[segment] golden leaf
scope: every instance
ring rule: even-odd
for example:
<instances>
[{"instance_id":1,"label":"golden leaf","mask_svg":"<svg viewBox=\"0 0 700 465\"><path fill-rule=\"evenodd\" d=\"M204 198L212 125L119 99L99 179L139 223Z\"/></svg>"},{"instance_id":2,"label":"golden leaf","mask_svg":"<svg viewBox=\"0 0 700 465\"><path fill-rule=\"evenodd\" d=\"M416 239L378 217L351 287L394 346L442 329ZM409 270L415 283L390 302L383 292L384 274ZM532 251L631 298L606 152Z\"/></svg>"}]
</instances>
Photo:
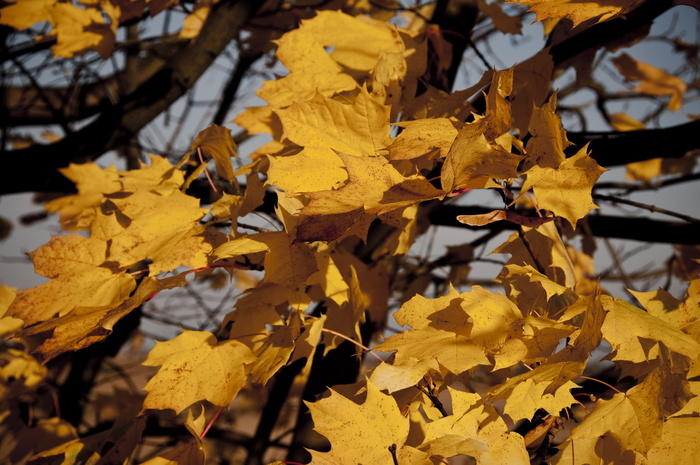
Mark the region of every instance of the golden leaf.
<instances>
[{"instance_id":1,"label":"golden leaf","mask_svg":"<svg viewBox=\"0 0 700 465\"><path fill-rule=\"evenodd\" d=\"M245 384L251 365L256 359L248 347L238 341L230 340L217 343L216 338L212 333L186 330L180 335L169 341L157 343L142 365L162 367L146 385L144 389L148 392L143 405L143 409L173 409L177 414L197 401L206 400L220 407L227 406Z\"/></svg>"},{"instance_id":2,"label":"golden leaf","mask_svg":"<svg viewBox=\"0 0 700 465\"><path fill-rule=\"evenodd\" d=\"M201 150L205 160L214 159L216 170L220 176L230 182L235 183L235 179L233 167L231 161L231 157L237 157L236 146L229 129L213 124L200 132L192 144L190 150L195 151Z\"/></svg>"},{"instance_id":3,"label":"golden leaf","mask_svg":"<svg viewBox=\"0 0 700 465\"><path fill-rule=\"evenodd\" d=\"M314 403L306 402L314 422L315 431L328 438L332 445L330 452L311 451L312 463L319 465L345 465L350 464L395 465L390 447L397 449L402 447L408 435L409 425L408 419L403 417L394 399L381 392L368 381L366 399L362 404L358 404L331 389L331 396Z\"/></svg>"},{"instance_id":4,"label":"golden leaf","mask_svg":"<svg viewBox=\"0 0 700 465\"><path fill-rule=\"evenodd\" d=\"M566 137L566 132L563 130L560 117L556 113L556 95L553 95L546 104L539 108L535 106L530 120L529 131L532 135L532 138L528 140L526 147L527 154L526 158L534 164L542 168L551 168L558 169L565 160L564 149L571 144Z\"/></svg>"},{"instance_id":5,"label":"golden leaf","mask_svg":"<svg viewBox=\"0 0 700 465\"><path fill-rule=\"evenodd\" d=\"M135 287L134 277L124 273L116 273L110 268L101 266L106 260L107 244L97 239L74 235L53 237L49 242L30 254L35 266L35 272L53 279L39 286L17 292L17 296L5 315L23 319L27 326L50 319L56 315L62 316L79 306L102 306L123 301Z\"/></svg>"},{"instance_id":6,"label":"golden leaf","mask_svg":"<svg viewBox=\"0 0 700 465\"><path fill-rule=\"evenodd\" d=\"M585 146L576 155L563 161L557 168L533 166L526 172L527 178L523 186L521 195L532 188L537 199L537 207L551 211L556 215L565 218L575 230L578 220L587 215L590 210L599 208L592 202L591 189L602 173L608 170L599 166L597 162L589 156Z\"/></svg>"},{"instance_id":7,"label":"golden leaf","mask_svg":"<svg viewBox=\"0 0 700 465\"><path fill-rule=\"evenodd\" d=\"M554 463L571 463L575 457L578 464L585 460L597 457L592 462L614 460L615 447L601 447L600 440L611 437L618 442L617 451L632 451L639 454L645 455L661 438L665 418L679 409L693 395L688 391L687 383L682 375L670 373L666 370L656 369L643 382L624 393L618 393L608 400L597 400L595 409L573 430L571 437L562 445Z\"/></svg>"},{"instance_id":8,"label":"golden leaf","mask_svg":"<svg viewBox=\"0 0 700 465\"><path fill-rule=\"evenodd\" d=\"M394 212L404 207L442 196L443 192L434 188L423 176L417 175L403 177L384 157L373 157L355 156L342 153L338 153L346 167L349 179L347 183L339 189L304 193L310 200L301 210L302 219L297 226L297 237L301 240L322 240L331 241L340 237L355 225L360 228L354 233L361 237L365 234L370 222L378 216Z\"/></svg>"},{"instance_id":9,"label":"golden leaf","mask_svg":"<svg viewBox=\"0 0 700 465\"><path fill-rule=\"evenodd\" d=\"M390 144L389 107L377 102L364 87L350 105L317 94L310 100L292 105L287 109L275 111L283 124L284 136L299 146L328 148L355 156L372 156L386 153L386 149Z\"/></svg>"},{"instance_id":10,"label":"golden leaf","mask_svg":"<svg viewBox=\"0 0 700 465\"><path fill-rule=\"evenodd\" d=\"M606 21L615 18L632 10L644 1L642 0L609 0L589 1L567 0L507 0L508 3L519 3L527 6L536 13L536 20L567 18L572 22L574 27L590 20L594 23Z\"/></svg>"},{"instance_id":11,"label":"golden leaf","mask_svg":"<svg viewBox=\"0 0 700 465\"><path fill-rule=\"evenodd\" d=\"M642 81L634 89L640 93L655 96L671 96L668 105L668 109L672 111L676 111L680 109L683 103L683 99L687 86L683 80L649 64L638 61L626 54L622 55L613 59L613 63L628 82L633 81Z\"/></svg>"},{"instance_id":12,"label":"golden leaf","mask_svg":"<svg viewBox=\"0 0 700 465\"><path fill-rule=\"evenodd\" d=\"M388 148L389 152L387 158L391 160L404 160L417 158L437 150L440 158L446 157L460 129L464 125L455 118L428 118L395 123L404 129Z\"/></svg>"},{"instance_id":13,"label":"golden leaf","mask_svg":"<svg viewBox=\"0 0 700 465\"><path fill-rule=\"evenodd\" d=\"M485 119L480 119L475 122L467 124L460 130L449 151L441 170L441 181L443 189L448 192L468 188L478 188L501 187L491 179L508 179L517 177L517 169L522 157L506 150L497 142L488 140L485 134L489 126Z\"/></svg>"},{"instance_id":14,"label":"golden leaf","mask_svg":"<svg viewBox=\"0 0 700 465\"><path fill-rule=\"evenodd\" d=\"M348 178L347 172L342 161L334 151L328 147L311 146L305 148L300 152L292 155L280 156L269 156L270 166L268 170L267 184L277 187L287 192L310 192L332 190L341 186Z\"/></svg>"},{"instance_id":15,"label":"golden leaf","mask_svg":"<svg viewBox=\"0 0 700 465\"><path fill-rule=\"evenodd\" d=\"M457 220L461 223L473 226L483 226L491 223L505 220L519 225L531 227L536 227L541 224L553 221L554 217L526 217L511 211L505 210L494 210L487 213L471 215L461 215L457 216Z\"/></svg>"},{"instance_id":16,"label":"golden leaf","mask_svg":"<svg viewBox=\"0 0 700 465\"><path fill-rule=\"evenodd\" d=\"M692 360L700 357L700 344L691 337L667 322L626 302L606 296L602 296L602 305L608 313L602 326L603 338L610 343L613 349L612 360L622 360L642 364L661 356L660 349L661 344L671 351L687 357Z\"/></svg>"}]
</instances>

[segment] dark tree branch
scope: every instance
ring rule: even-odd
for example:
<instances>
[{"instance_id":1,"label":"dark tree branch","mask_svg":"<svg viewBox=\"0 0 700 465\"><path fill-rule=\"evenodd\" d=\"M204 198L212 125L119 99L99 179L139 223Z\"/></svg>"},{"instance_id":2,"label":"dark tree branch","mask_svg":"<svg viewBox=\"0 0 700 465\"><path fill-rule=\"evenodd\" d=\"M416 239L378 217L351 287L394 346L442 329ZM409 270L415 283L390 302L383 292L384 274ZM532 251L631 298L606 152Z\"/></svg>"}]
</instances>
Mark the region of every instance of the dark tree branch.
<instances>
[{"instance_id":1,"label":"dark tree branch","mask_svg":"<svg viewBox=\"0 0 700 465\"><path fill-rule=\"evenodd\" d=\"M606 167L622 165L633 162L643 161L655 158L681 158L689 151L700 148L700 140L696 137L700 132L700 119L682 125L661 129L651 129L623 132L587 132L583 133L571 132L567 133L568 139L575 144L575 150L590 142L591 157L597 160L601 165Z\"/></svg>"},{"instance_id":2,"label":"dark tree branch","mask_svg":"<svg viewBox=\"0 0 700 465\"><path fill-rule=\"evenodd\" d=\"M199 36L193 43L175 55L158 71L141 85L99 116L96 121L56 143L49 145L40 145L3 154L13 175L3 179L1 194L31 191L45 192L64 188L68 183L56 169L74 162L82 162L95 159L104 153L124 143L136 135L141 129L191 88L203 73L235 37L261 3L253 0L229 0L217 3L213 8Z\"/></svg>"},{"instance_id":3,"label":"dark tree branch","mask_svg":"<svg viewBox=\"0 0 700 465\"><path fill-rule=\"evenodd\" d=\"M662 221L641 217L622 217L606 215L589 215L587 219L592 234L597 237L615 238L655 243L684 244L694 245L700 243L700 223L691 223ZM429 215L432 224L436 225L483 230L498 228L516 231L519 226L513 223L505 222L499 222L477 227L468 226L457 221L457 215L470 215L487 213L490 209L479 207L470 207L443 205Z\"/></svg>"},{"instance_id":4,"label":"dark tree branch","mask_svg":"<svg viewBox=\"0 0 700 465\"><path fill-rule=\"evenodd\" d=\"M643 2L639 7L624 15L612 20L598 23L573 36L551 47L550 52L556 68L575 57L586 52L604 47L617 46L628 38L636 38L643 32L647 32L654 20L674 6L674 0L654 0Z\"/></svg>"},{"instance_id":5,"label":"dark tree branch","mask_svg":"<svg viewBox=\"0 0 700 465\"><path fill-rule=\"evenodd\" d=\"M247 55L242 51L235 68L225 88L216 113L212 121L215 124L222 125L230 108L233 103L239 87L244 76L252 64L262 56L262 53L257 53L253 55Z\"/></svg>"}]
</instances>

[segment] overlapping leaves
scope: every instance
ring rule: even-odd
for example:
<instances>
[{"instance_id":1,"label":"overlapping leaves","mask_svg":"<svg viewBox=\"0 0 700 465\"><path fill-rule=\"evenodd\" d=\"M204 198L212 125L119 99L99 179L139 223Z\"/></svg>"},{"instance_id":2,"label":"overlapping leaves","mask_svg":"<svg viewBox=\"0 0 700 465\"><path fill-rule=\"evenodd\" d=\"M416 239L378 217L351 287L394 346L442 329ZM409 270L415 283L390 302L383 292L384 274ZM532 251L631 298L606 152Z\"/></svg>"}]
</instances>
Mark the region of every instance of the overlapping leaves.
<instances>
[{"instance_id":1,"label":"overlapping leaves","mask_svg":"<svg viewBox=\"0 0 700 465\"><path fill-rule=\"evenodd\" d=\"M613 349L608 358L637 385L592 404L590 413L573 430L554 460L560 463L629 460L658 462L686 428L697 427L699 334L697 304L698 280L682 302L661 292L636 294L645 310L603 294L576 264L552 217L564 218L573 227L594 208L590 190L603 171L583 146L568 159L563 149L570 145L556 112L556 96L549 91L552 58L544 52L511 69L490 72L477 87L489 83L486 111L464 121L471 108L466 90L417 109L416 89L427 62L428 46L418 35L381 21L325 11L277 40L277 56L290 74L265 83L258 93L269 106L247 111L236 120L251 133L267 132L275 139L255 154L256 159L237 173L229 161L236 151L228 130L214 126L200 133L180 166L152 156L150 164L126 173L89 164L69 166L63 173L76 184L78 193L49 203L47 209L60 214L64 230L86 234L58 236L31 254L37 272L51 279L44 285L15 293L4 287L1 292L0 335L30 342L34 355L43 361L105 339L119 320L161 291L181 286L215 268L263 270L260 280L241 294L217 333L186 331L169 341L158 342L143 364L159 368L147 385L143 409L189 410L185 424L196 439L153 460L202 463L203 402L226 408L246 385L266 385L284 366L306 359L301 378L307 375L321 345L326 353L348 339L361 347L361 324L369 320L381 327L386 317L390 286L400 256L408 252L424 217L420 205L471 189L498 189L516 206L531 205L538 216L532 220L512 211L493 212L493 219L514 221L522 227L495 251L511 255L499 276L505 294L477 286L431 299L418 294L407 300L393 317L402 329L373 348L386 356L359 384L333 390L328 397L307 404L319 433L330 441L330 452L312 452L313 463L426 464L465 454L480 464L528 464L535 446L513 430L514 423L545 413L553 418L578 402L572 391L582 384L588 358L604 339ZM540 19L568 17L575 26L618 17L638 4L528 1ZM41 382L45 372L27 353L18 350L0 370L4 393L12 392L12 378L28 389ZM208 159L232 191L208 206L183 191L206 168ZM281 231L239 225L239 220L263 202L263 185L278 190L276 210ZM376 220L394 228L369 255L356 256ZM86 444L71 437L45 457L82 449ZM487 389L476 389L473 383L478 375L492 377ZM112 441L135 441L137 425ZM8 24L19 3L3 9L2 21ZM641 77L622 61L619 68L630 79ZM483 4L479 6L497 21L495 7ZM247 189L239 191L236 178L245 175ZM186 179L183 164L199 164ZM19 27L41 16L30 16L12 24ZM440 187L426 174L440 171ZM511 188L521 182L523 187L515 199ZM398 115L425 117L397 122ZM404 130L392 138L393 123ZM442 95L433 88L426 95Z\"/></svg>"}]
</instances>

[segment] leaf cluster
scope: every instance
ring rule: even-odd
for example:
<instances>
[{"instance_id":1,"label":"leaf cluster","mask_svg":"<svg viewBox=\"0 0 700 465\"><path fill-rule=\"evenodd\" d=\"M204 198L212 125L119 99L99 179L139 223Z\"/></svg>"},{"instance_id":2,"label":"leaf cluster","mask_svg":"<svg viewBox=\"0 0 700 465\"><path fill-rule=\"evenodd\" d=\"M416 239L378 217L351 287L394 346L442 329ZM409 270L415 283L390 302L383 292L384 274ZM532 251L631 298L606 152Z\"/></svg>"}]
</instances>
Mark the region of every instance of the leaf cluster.
<instances>
[{"instance_id":1,"label":"leaf cluster","mask_svg":"<svg viewBox=\"0 0 700 465\"><path fill-rule=\"evenodd\" d=\"M244 439L248 463L261 463L271 444L301 450L307 462L317 464L428 465L466 456L478 464L691 463L699 446L686 435L699 427L700 285L695 261L684 269L688 292L678 300L665 291L631 292L636 304L612 297L592 276L590 254L573 246L570 234L588 228L587 215L596 208L594 187L605 170L589 144L573 144L563 129L551 81L559 64L548 48L510 68L488 71L472 87L448 94L439 85L450 79L452 45L415 10L401 27L376 15L355 15L324 9L276 39L276 57L289 73L264 82L257 92L266 105L247 109L234 120L250 134L268 134L268 141L237 167L238 149L228 129L214 124L200 132L178 163L153 155L136 169L124 171L91 163L72 164L60 172L76 185L76 193L47 202L46 209L58 215L64 232L30 254L37 273L49 279L45 284L22 290L0 288L0 407L0 460L10 463L167 463L200 464L217 456L212 443L231 439L210 432L226 407L243 411L257 390L268 393L255 437ZM103 430L79 430L47 403L63 363L129 334L122 327L171 290L223 277L240 284L253 275L215 330L185 329L171 339L156 342L141 366L154 368L140 393L107 396L112 409L93 409L112 426ZM508 223L514 231L493 251L508 256L493 284L464 286L475 245L447 250L448 277L437 283L411 258L412 247L431 221L431 211L475 192L497 192L504 201L500 209L452 217L473 228ZM85 2L83 6L49 0L32 12L20 1L1 8L0 22L20 29L48 20L56 57L105 47L106 33L93 37L95 27L127 21L126 2ZM569 33L629 15L643 3L550 2L524 1L540 20L568 22ZM678 109L684 100L684 83L623 55L614 62L626 79L642 82L636 92L670 96L668 109ZM299 411L291 441L270 439L277 413L285 399ZM197 2L185 21L180 38L195 40L214 2ZM512 33L520 28L498 3L479 2L479 11L499 29ZM610 382L597 379L591 356L609 345ZM165 422L181 428L167 431L174 440L154 452L142 450ZM193 196L193 185L205 178L213 202ZM335 382L329 365L340 356L345 382ZM637 166L630 170L650 179L661 169ZM385 333L389 310L395 310L396 335ZM153 15L173 2L145 1ZM70 16L83 26L77 35L66 34ZM309 418L314 422L315 439L301 428ZM26 416L21 409L36 408L38 416ZM267 223L250 224L263 213ZM437 296L426 296L432 283Z\"/></svg>"}]
</instances>

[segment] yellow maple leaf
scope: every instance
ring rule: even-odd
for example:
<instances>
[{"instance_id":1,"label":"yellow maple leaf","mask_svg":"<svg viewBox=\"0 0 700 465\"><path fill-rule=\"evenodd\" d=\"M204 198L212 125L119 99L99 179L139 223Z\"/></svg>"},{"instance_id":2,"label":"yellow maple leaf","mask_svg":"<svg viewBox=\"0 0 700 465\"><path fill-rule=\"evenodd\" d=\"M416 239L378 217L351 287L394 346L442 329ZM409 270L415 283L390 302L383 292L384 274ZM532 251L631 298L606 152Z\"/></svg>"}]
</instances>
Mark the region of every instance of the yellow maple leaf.
<instances>
[{"instance_id":1,"label":"yellow maple leaf","mask_svg":"<svg viewBox=\"0 0 700 465\"><path fill-rule=\"evenodd\" d=\"M338 11L321 10L314 19L302 21L302 27L311 34L325 47L334 47L330 56L342 66L356 70L368 71L374 68L382 53L390 53L403 52L404 45L396 27L386 22L370 18L362 15L354 17Z\"/></svg>"},{"instance_id":2,"label":"yellow maple leaf","mask_svg":"<svg viewBox=\"0 0 700 465\"><path fill-rule=\"evenodd\" d=\"M268 172L267 184L274 186L288 192L311 192L327 190L332 190L341 186L348 178L343 162L331 148L310 146L295 154L285 156L281 155L269 157L270 165Z\"/></svg>"},{"instance_id":3,"label":"yellow maple leaf","mask_svg":"<svg viewBox=\"0 0 700 465\"><path fill-rule=\"evenodd\" d=\"M21 319L5 315L5 314L16 297L16 289L8 287L4 283L0 287L0 338L7 338L24 325Z\"/></svg>"},{"instance_id":4,"label":"yellow maple leaf","mask_svg":"<svg viewBox=\"0 0 700 465\"><path fill-rule=\"evenodd\" d=\"M372 156L386 153L386 149L391 143L389 120L389 107L382 104L373 98L366 89L362 88L351 104L345 104L317 93L312 99L291 105L289 108L275 111L282 123L285 137L301 147L323 147L358 156Z\"/></svg>"},{"instance_id":5,"label":"yellow maple leaf","mask_svg":"<svg viewBox=\"0 0 700 465\"><path fill-rule=\"evenodd\" d=\"M211 253L218 258L226 258L250 254L262 252L266 252L270 249L268 245L261 241L257 240L256 235L252 235L235 238L222 244Z\"/></svg>"},{"instance_id":6,"label":"yellow maple leaf","mask_svg":"<svg viewBox=\"0 0 700 465\"><path fill-rule=\"evenodd\" d=\"M508 253L512 255L507 264L528 265L546 275L552 281L573 290L577 283L574 263L572 261L565 245L554 223L550 222L535 228L522 226L522 238L520 233L513 233L505 243L495 249L493 253ZM537 257L537 261L533 260L533 255ZM527 240L527 246L523 242Z\"/></svg>"},{"instance_id":7,"label":"yellow maple leaf","mask_svg":"<svg viewBox=\"0 0 700 465\"><path fill-rule=\"evenodd\" d=\"M49 242L30 254L35 266L35 272L52 279L42 285L17 292L17 296L11 305L6 314L24 320L29 325L49 319L57 315L64 315L79 306L101 306L123 301L135 287L134 277L124 273L116 273L110 268L102 266L106 260L107 244L97 239L74 235L53 237Z\"/></svg>"},{"instance_id":8,"label":"yellow maple leaf","mask_svg":"<svg viewBox=\"0 0 700 465\"><path fill-rule=\"evenodd\" d=\"M317 92L329 97L336 93L355 89L358 85L354 78L343 72L342 67L329 56L322 45L309 33L302 27L287 33L278 40L277 58L290 72L287 76L273 81L265 81L256 94L273 107L278 108L286 107L297 101L303 101L312 98Z\"/></svg>"},{"instance_id":9,"label":"yellow maple leaf","mask_svg":"<svg viewBox=\"0 0 700 465\"><path fill-rule=\"evenodd\" d=\"M53 318L47 317L42 321L26 328L17 335L21 337L35 336L37 343L41 341L40 345L34 349L33 353L44 362L65 352L79 350L103 339L112 333L115 324L124 317L159 291L176 287L180 287L186 284L185 272L181 274L162 279L146 277L135 291L127 298L98 306L75 306L71 311Z\"/></svg>"},{"instance_id":10,"label":"yellow maple leaf","mask_svg":"<svg viewBox=\"0 0 700 465\"><path fill-rule=\"evenodd\" d=\"M532 138L528 140L526 147L527 154L526 158L534 164L542 168L546 167L556 169L560 167L565 160L565 156L564 149L571 144L566 137L566 132L563 130L560 117L556 113L556 93L549 100L546 104L541 107L535 107L530 120L529 131L532 135Z\"/></svg>"},{"instance_id":11,"label":"yellow maple leaf","mask_svg":"<svg viewBox=\"0 0 700 465\"><path fill-rule=\"evenodd\" d=\"M302 322L298 312L292 312L287 321L282 324L274 326L271 331L258 347L255 352L256 360L251 368L251 382L264 386L273 375L288 362L295 347L295 341L299 337L302 330Z\"/></svg>"},{"instance_id":12,"label":"yellow maple leaf","mask_svg":"<svg viewBox=\"0 0 700 465\"><path fill-rule=\"evenodd\" d=\"M123 267L128 267L148 257L152 262L149 266L149 272L152 276L164 271L170 271L182 265L194 268L206 267L211 246L204 236L205 229L197 223L207 211L199 207L199 200L176 190L167 195L141 190L137 190L129 195L109 200L125 218L122 231L112 231L108 259L117 262Z\"/></svg>"},{"instance_id":13,"label":"yellow maple leaf","mask_svg":"<svg viewBox=\"0 0 700 465\"><path fill-rule=\"evenodd\" d=\"M462 299L459 294L450 283L450 290L446 295L432 299L427 298L419 294L417 294L401 306L401 307L394 315L396 322L401 326L408 325L415 329L423 329L437 324L439 329L457 332L461 329L466 329L469 322L469 317L464 311L461 306Z\"/></svg>"},{"instance_id":14,"label":"yellow maple leaf","mask_svg":"<svg viewBox=\"0 0 700 465\"><path fill-rule=\"evenodd\" d=\"M195 441L167 451L141 464L142 465L205 465L206 459L202 445Z\"/></svg>"},{"instance_id":15,"label":"yellow maple leaf","mask_svg":"<svg viewBox=\"0 0 700 465\"><path fill-rule=\"evenodd\" d=\"M117 28L120 18L120 10L107 2L99 5L91 5L87 2L83 2L83 8L68 2L60 2L56 0L16 0L0 10L0 24L5 24L21 30L28 28L37 23L46 21L54 27L48 34L56 36L57 42L52 48L56 57L70 58L77 54L83 53L89 50L95 50L105 59L109 57L113 48ZM104 16L110 17L110 24L106 23Z\"/></svg>"},{"instance_id":16,"label":"yellow maple leaf","mask_svg":"<svg viewBox=\"0 0 700 465\"><path fill-rule=\"evenodd\" d=\"M573 28L584 22L591 20L595 23L609 20L629 12L643 2L643 0L607 0L589 1L567 0L507 0L508 3L519 3L527 6L536 13L536 21L541 21L545 19L554 19L567 18L573 22Z\"/></svg>"},{"instance_id":17,"label":"yellow maple leaf","mask_svg":"<svg viewBox=\"0 0 700 465\"><path fill-rule=\"evenodd\" d=\"M178 35L179 38L188 39L192 39L198 36L210 12L214 0L205 0L205 1L197 3L192 11L183 21L183 25Z\"/></svg>"},{"instance_id":18,"label":"yellow maple leaf","mask_svg":"<svg viewBox=\"0 0 700 465\"><path fill-rule=\"evenodd\" d=\"M424 329L413 329L391 336L373 349L382 352L388 352L397 351L393 362L394 372L401 366L406 382L401 388L415 385L410 381L422 378L426 373L424 363L429 360L433 359L446 369L455 374L461 374L476 366L490 364L483 347L470 341L469 338L450 331L443 331L430 328ZM380 378L379 374L373 375L372 379L376 380ZM417 359L423 363L416 364ZM380 372L384 369L379 367Z\"/></svg>"},{"instance_id":19,"label":"yellow maple leaf","mask_svg":"<svg viewBox=\"0 0 700 465\"><path fill-rule=\"evenodd\" d=\"M499 277L507 294L525 313L545 316L557 314L563 308L575 302L577 297L572 290L551 280L545 275L539 272L529 265L521 265L510 263L505 266Z\"/></svg>"},{"instance_id":20,"label":"yellow maple leaf","mask_svg":"<svg viewBox=\"0 0 700 465\"><path fill-rule=\"evenodd\" d=\"M606 169L600 167L596 161L588 155L586 147L584 147L574 156L563 161L557 168L533 166L526 172L527 178L523 186L521 196L530 189L533 189L539 208L550 210L557 216L565 218L575 230L578 220L587 215L590 210L599 208L592 202L591 190L597 180Z\"/></svg>"},{"instance_id":21,"label":"yellow maple leaf","mask_svg":"<svg viewBox=\"0 0 700 465\"><path fill-rule=\"evenodd\" d=\"M201 131L200 131L189 149L194 152L201 151L202 157L206 160L212 159L214 160L217 173L223 178L230 182L235 184L235 177L233 167L231 161L231 157L237 157L236 145L231 135L231 130L218 125L213 124ZM194 154L190 154L190 158L194 156Z\"/></svg>"},{"instance_id":22,"label":"yellow maple leaf","mask_svg":"<svg viewBox=\"0 0 700 465\"><path fill-rule=\"evenodd\" d=\"M312 463L319 465L344 465L349 464L394 465L395 462L390 448L399 449L404 445L409 432L409 421L401 413L396 402L391 396L381 393L371 382L367 380L366 398L362 405L354 402L331 389L331 396L307 405L314 421L314 429L329 440L332 448L329 452L311 451Z\"/></svg>"},{"instance_id":23,"label":"yellow maple leaf","mask_svg":"<svg viewBox=\"0 0 700 465\"><path fill-rule=\"evenodd\" d=\"M440 158L446 157L459 131L463 124L455 118L428 118L395 123L404 130L396 137L388 148L387 158L391 160L404 160L417 158L437 150Z\"/></svg>"},{"instance_id":24,"label":"yellow maple leaf","mask_svg":"<svg viewBox=\"0 0 700 465\"><path fill-rule=\"evenodd\" d=\"M687 86L683 80L660 69L649 64L638 61L626 54L622 55L613 59L613 63L621 74L625 77L626 81L642 81L635 87L635 91L644 94L655 96L671 96L668 105L668 109L672 111L676 111L680 109L683 103L683 99Z\"/></svg>"},{"instance_id":25,"label":"yellow maple leaf","mask_svg":"<svg viewBox=\"0 0 700 465\"><path fill-rule=\"evenodd\" d=\"M659 289L655 291L643 292L630 291L651 315L664 321L687 334L700 343L700 279L696 279L690 282L685 298L682 300L675 299L672 295L663 289Z\"/></svg>"},{"instance_id":26,"label":"yellow maple leaf","mask_svg":"<svg viewBox=\"0 0 700 465\"><path fill-rule=\"evenodd\" d=\"M518 16L511 16L503 12L501 4L495 2L487 4L485 0L478 0L477 4L481 12L492 20L494 27L504 33L517 34L521 34L522 26L522 19Z\"/></svg>"},{"instance_id":27,"label":"yellow maple leaf","mask_svg":"<svg viewBox=\"0 0 700 465\"><path fill-rule=\"evenodd\" d=\"M530 371L518 376L509 379L503 383L489 388L484 397L491 401L505 398L506 404L503 412L508 414L514 422L524 419L531 419L537 410L541 408L554 415L558 415L561 410L577 402L575 398L570 394L571 389L579 387L571 381L582 374L586 362L561 362L559 363L541 365Z\"/></svg>"},{"instance_id":28,"label":"yellow maple leaf","mask_svg":"<svg viewBox=\"0 0 700 465\"><path fill-rule=\"evenodd\" d=\"M661 356L661 344L671 351L682 355L692 360L700 358L700 344L691 337L669 323L624 301L606 296L601 296L603 308L608 312L602 327L603 338L610 343L613 349L613 360L631 361L637 364L643 364Z\"/></svg>"},{"instance_id":29,"label":"yellow maple leaf","mask_svg":"<svg viewBox=\"0 0 700 465\"><path fill-rule=\"evenodd\" d=\"M177 414L197 401L206 400L220 407L227 406L245 384L251 365L256 359L248 347L239 341L229 340L218 343L215 336L208 332L187 330L170 341L157 342L142 365L161 367L151 380L146 384L145 389L148 393L143 404L143 409L173 409Z\"/></svg>"},{"instance_id":30,"label":"yellow maple leaf","mask_svg":"<svg viewBox=\"0 0 700 465\"><path fill-rule=\"evenodd\" d=\"M348 172L348 182L338 189L303 193L310 200L300 211L301 218L297 226L297 239L302 240L320 240L331 241L340 237L354 227L353 234L363 238L370 223L379 216L388 215L400 225L401 210L405 207L443 196L443 192L436 189L421 175L403 176L383 157L355 156L337 152Z\"/></svg>"},{"instance_id":31,"label":"yellow maple leaf","mask_svg":"<svg viewBox=\"0 0 700 465\"><path fill-rule=\"evenodd\" d=\"M475 458L477 464L490 465L528 465L530 462L522 436L510 431L502 417L491 407L483 403L480 395L448 388L452 402L452 414L422 425L421 428L425 436L422 444L417 448L433 455L452 457L456 455L467 455Z\"/></svg>"},{"instance_id":32,"label":"yellow maple leaf","mask_svg":"<svg viewBox=\"0 0 700 465\"><path fill-rule=\"evenodd\" d=\"M517 169L522 157L504 149L497 141L487 139L486 132L489 128L488 120L480 119L472 123L467 124L460 130L449 151L441 170L441 181L443 189L448 192L466 188L478 188L501 187L491 179L508 179L517 177Z\"/></svg>"},{"instance_id":33,"label":"yellow maple leaf","mask_svg":"<svg viewBox=\"0 0 700 465\"><path fill-rule=\"evenodd\" d=\"M554 67L553 60L548 48L543 50L526 60L516 65L513 69L513 89L509 99L512 105L513 127L517 129L521 137L527 134L531 117L535 107L542 106L550 94L551 79Z\"/></svg>"},{"instance_id":34,"label":"yellow maple leaf","mask_svg":"<svg viewBox=\"0 0 700 465\"><path fill-rule=\"evenodd\" d=\"M647 459L649 464L657 464L672 463L675 465L695 465L700 452L700 442L694 433L700 429L700 417L694 415L693 417L671 418L664 422L660 440L654 444L647 454Z\"/></svg>"},{"instance_id":35,"label":"yellow maple leaf","mask_svg":"<svg viewBox=\"0 0 700 465\"><path fill-rule=\"evenodd\" d=\"M133 192L140 189L164 194L168 194L180 188L184 180L182 172L174 169L172 165L163 157L150 155L150 166L142 163L140 169L127 171L117 171L114 167L102 168L92 162L81 164L71 164L66 168L60 169L61 173L76 184L78 194L62 197L47 203L44 207L49 211L60 214L61 218L62 229L74 231L88 228L95 218L97 212L94 207L98 207L106 200L104 195L122 191Z\"/></svg>"},{"instance_id":36,"label":"yellow maple leaf","mask_svg":"<svg viewBox=\"0 0 700 465\"><path fill-rule=\"evenodd\" d=\"M667 368L654 370L643 382L624 393L618 393L608 400L597 400L595 408L573 431L571 436L561 448L553 463L580 463L592 459L591 463L614 460L615 447L602 447L601 439L612 436L619 444L616 451L632 451L643 456L660 440L666 417L680 409L692 395L689 391L687 382L683 375L670 373Z\"/></svg>"}]
</instances>

